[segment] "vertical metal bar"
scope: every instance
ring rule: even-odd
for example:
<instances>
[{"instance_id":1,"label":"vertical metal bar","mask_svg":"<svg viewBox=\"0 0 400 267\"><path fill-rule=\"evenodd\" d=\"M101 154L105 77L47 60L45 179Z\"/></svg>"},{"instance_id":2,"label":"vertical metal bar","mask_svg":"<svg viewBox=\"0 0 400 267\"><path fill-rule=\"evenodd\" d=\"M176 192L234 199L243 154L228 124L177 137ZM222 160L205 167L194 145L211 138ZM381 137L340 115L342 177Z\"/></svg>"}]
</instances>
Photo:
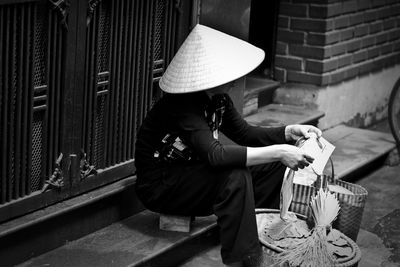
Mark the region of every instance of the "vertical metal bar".
<instances>
[{"instance_id":1,"label":"vertical metal bar","mask_svg":"<svg viewBox=\"0 0 400 267\"><path fill-rule=\"evenodd\" d=\"M126 157L133 158L132 147L132 142L134 142L133 133L134 121L135 119L132 114L135 106L133 102L136 89L134 85L135 73L136 50L137 18L135 11L137 7L137 1L132 1L131 9L129 11L132 17L130 26L129 39L129 52L128 56L129 60L128 65L129 63L129 79L128 86L129 90L128 103L129 107L127 110L127 117L126 121L127 125L126 126L128 130L127 133L127 152Z\"/></svg>"},{"instance_id":2,"label":"vertical metal bar","mask_svg":"<svg viewBox=\"0 0 400 267\"><path fill-rule=\"evenodd\" d=\"M54 122L54 141L53 154L54 158L53 163L59 155L60 151L60 145L61 123L62 119L61 114L61 110L63 105L62 100L62 72L64 71L63 66L63 54L64 32L61 24L58 19L56 26L57 25L56 45L55 58L56 56L56 71L55 75L56 79L55 101L54 106L55 111Z\"/></svg>"},{"instance_id":3,"label":"vertical metal bar","mask_svg":"<svg viewBox=\"0 0 400 267\"><path fill-rule=\"evenodd\" d=\"M7 66L3 66L8 60L7 45L9 37L9 33L6 22L7 15L5 11L9 8L3 6L0 10L0 19L2 20L0 26L0 36L3 36L6 41L5 45L4 43L5 49L3 46L3 40L0 41L0 52L1 56L0 65L0 72L4 73L3 78L2 90L3 94L2 96L3 106L0 114L1 118L2 137L0 141L1 143L1 148L2 148L0 152L2 156L0 160L1 172L1 188L0 203L4 203L6 200L6 181L7 177L6 166L6 161L7 157L6 148L7 140L6 136L7 118L7 105L8 101L7 96L7 70L8 70ZM4 51L4 61L3 58L3 49Z\"/></svg>"},{"instance_id":4,"label":"vertical metal bar","mask_svg":"<svg viewBox=\"0 0 400 267\"><path fill-rule=\"evenodd\" d=\"M86 153L90 153L90 140L89 138L90 134L91 118L91 114L92 110L88 106L90 102L92 85L93 75L91 68L92 53L91 52L92 46L91 39L93 28L94 21L92 17L92 22L90 23L86 33L85 62L84 94L84 98L83 103L84 103L83 122L83 147Z\"/></svg>"},{"instance_id":5,"label":"vertical metal bar","mask_svg":"<svg viewBox=\"0 0 400 267\"><path fill-rule=\"evenodd\" d=\"M115 123L115 118L116 114L115 110L116 104L116 92L118 85L116 73L117 57L117 43L118 31L117 27L118 15L118 1L112 1L111 26L111 30L112 46L110 50L110 55L111 67L110 71L111 75L110 84L110 88L111 98L109 104L109 135L108 139L109 143L108 150L108 165L113 165L114 160L114 156L113 151L114 151L115 131L116 124Z\"/></svg>"},{"instance_id":6,"label":"vertical metal bar","mask_svg":"<svg viewBox=\"0 0 400 267\"><path fill-rule=\"evenodd\" d=\"M147 84L148 91L147 108L146 112L147 114L147 110L151 108L152 101L153 99L153 81L154 59L154 45L155 29L154 25L155 17L155 13L156 11L154 6L156 6L157 5L153 5L154 1L150 1L149 22L149 32L150 44L148 48L148 56L146 57L149 61L147 65L148 65Z\"/></svg>"},{"instance_id":7,"label":"vertical metal bar","mask_svg":"<svg viewBox=\"0 0 400 267\"><path fill-rule=\"evenodd\" d=\"M9 66L11 73L9 84L10 101L8 123L8 171L9 169L8 178L8 188L7 199L10 201L13 195L13 179L15 182L15 170L14 166L15 158L15 153L13 145L15 141L14 138L15 138L14 134L15 126L14 121L15 115L14 90L16 90L13 83L14 81L14 73L16 72L15 67L16 62L15 61L17 40L16 39L16 10L15 6L12 11L12 15L10 14L11 18L10 20L12 24L9 26L11 27L12 39L10 43L11 47L10 50L11 58L9 62Z\"/></svg>"},{"instance_id":8,"label":"vertical metal bar","mask_svg":"<svg viewBox=\"0 0 400 267\"><path fill-rule=\"evenodd\" d=\"M118 9L118 17L119 19L117 24L118 34L117 43L118 45L116 49L117 51L117 62L115 72L116 70L116 79L117 85L115 89L116 95L115 100L117 105L115 106L116 126L114 129L114 138L113 155L113 159L112 163L114 164L118 162L119 158L119 153L118 155L119 150L118 145L120 137L121 139L120 131L119 116L121 116L120 107L121 100L120 97L121 84L120 86L121 78L120 76L121 72L121 61L122 53L121 49L122 41L123 16L123 1L119 1L120 5Z\"/></svg>"},{"instance_id":9,"label":"vertical metal bar","mask_svg":"<svg viewBox=\"0 0 400 267\"><path fill-rule=\"evenodd\" d=\"M89 79L87 91L88 91L88 100L86 108L87 113L88 117L87 123L88 131L86 135L87 141L87 154L92 162L94 156L95 128L95 124L96 108L94 104L97 93L97 86L96 81L97 75L97 71L95 68L95 64L97 53L96 47L97 45L96 38L97 12L93 13L92 21L88 36L89 48L88 55L89 59L89 63L88 70L89 74L88 79ZM95 52L95 54L92 53Z\"/></svg>"},{"instance_id":10,"label":"vertical metal bar","mask_svg":"<svg viewBox=\"0 0 400 267\"><path fill-rule=\"evenodd\" d=\"M23 86L22 88L23 68L23 46L25 42L23 37L24 33L24 6L19 11L19 21L17 16L16 18L19 23L19 29L15 32L19 31L18 35L17 46L18 46L16 50L17 54L17 66L18 70L17 72L16 95L16 101L15 124L15 148L15 164L14 162L15 170L15 179L13 197L16 200L19 196L20 189L21 169L21 141L21 132L23 129L21 126L22 116L21 112L22 106L22 94Z\"/></svg>"},{"instance_id":11,"label":"vertical metal bar","mask_svg":"<svg viewBox=\"0 0 400 267\"><path fill-rule=\"evenodd\" d=\"M48 93L48 103L47 107L48 117L47 124L46 126L48 135L46 137L43 141L47 140L47 145L48 157L49 165L47 169L44 173L46 174L50 174L52 170L53 162L55 160L55 156L53 153L53 149L55 145L54 141L54 137L55 109L55 91L57 90L56 85L56 55L57 45L56 41L57 31L57 19L53 12L51 12L50 17L49 25L50 29L49 40L50 44L49 48L50 66L49 64L50 71Z\"/></svg>"},{"instance_id":12,"label":"vertical metal bar","mask_svg":"<svg viewBox=\"0 0 400 267\"><path fill-rule=\"evenodd\" d=\"M119 162L127 160L126 154L127 134L127 129L126 125L127 117L128 105L127 101L129 92L129 88L127 88L128 83L127 81L129 72L128 68L129 58L127 58L129 48L127 43L129 38L128 34L130 23L131 14L129 13L131 0L126 2L126 6L124 9L124 14L125 22L124 20L123 46L123 50L122 48L123 53L122 57L123 57L122 65L121 90L121 101L120 126L120 134L121 138L119 140L119 145L120 149L119 154Z\"/></svg>"},{"instance_id":13,"label":"vertical metal bar","mask_svg":"<svg viewBox=\"0 0 400 267\"><path fill-rule=\"evenodd\" d=\"M26 181L26 191L25 189L26 194L31 194L31 181L30 177L32 166L32 132L33 110L33 95L34 83L33 85L34 65L35 45L35 34L36 36L35 26L31 27L32 36L31 40L32 44L32 48L29 59L30 64L29 65L29 78L28 87L29 89L27 99L28 102L27 107L28 112L29 112L27 120L27 130L28 128L27 135L28 138L27 143L27 173L28 175ZM37 5L33 3L33 9L32 13L33 15L30 22L30 25L35 25L37 14Z\"/></svg>"},{"instance_id":14,"label":"vertical metal bar","mask_svg":"<svg viewBox=\"0 0 400 267\"><path fill-rule=\"evenodd\" d=\"M143 115L144 117L147 112L148 108L148 101L150 93L150 87L148 83L148 78L150 69L149 54L150 47L149 47L151 43L151 22L152 18L151 13L151 1L146 1L146 24L144 43L145 41L144 50L144 66L143 64L144 69L144 73L143 77L145 92L145 97L143 103Z\"/></svg>"},{"instance_id":15,"label":"vertical metal bar","mask_svg":"<svg viewBox=\"0 0 400 267\"><path fill-rule=\"evenodd\" d=\"M110 83L109 84L109 88L110 94L109 92L108 113L108 119L107 117L108 125L108 130L109 128L108 134L106 137L107 142L106 151L106 165L109 166L111 165L113 140L113 128L114 126L112 118L114 117L113 111L114 109L114 94L115 72L114 68L115 64L115 35L115 21L116 17L115 13L116 5L116 1L111 1L110 24L110 38L109 61L109 70L110 74L109 79Z\"/></svg>"},{"instance_id":16,"label":"vertical metal bar","mask_svg":"<svg viewBox=\"0 0 400 267\"><path fill-rule=\"evenodd\" d=\"M29 51L32 40L30 37L31 31L31 20L32 4L27 5L26 19L24 25L26 37L26 41L24 46L23 57L25 59L24 64L23 77L24 75L23 94L23 110L22 127L23 131L22 140L21 144L22 144L21 154L23 159L21 163L21 178L22 176L20 195L21 197L25 196L26 192L26 180L28 180L27 163L27 158L31 156L28 153L28 127L31 127L28 124L28 113L31 111L28 107L29 95L29 91L31 90L29 82L30 78L29 72L30 58L30 51Z\"/></svg>"},{"instance_id":17,"label":"vertical metal bar","mask_svg":"<svg viewBox=\"0 0 400 267\"><path fill-rule=\"evenodd\" d=\"M139 73L139 85L138 87L140 91L139 90L138 107L139 111L137 119L138 126L140 126L142 122L144 114L143 111L144 102L145 98L145 90L143 81L144 81L145 66L144 62L145 52L145 47L146 43L145 40L146 36L145 33L145 29L147 25L145 19L146 19L145 14L145 3L141 2L140 17L140 23L141 21L140 30L140 64L138 69Z\"/></svg>"},{"instance_id":18,"label":"vertical metal bar","mask_svg":"<svg viewBox=\"0 0 400 267\"><path fill-rule=\"evenodd\" d=\"M168 6L167 14L166 18L167 30L166 34L167 38L166 47L167 52L166 59L166 66L169 64L172 58L171 51L171 45L172 33L171 26L172 28L173 11L174 7L173 6L172 0L167 0Z\"/></svg>"},{"instance_id":19,"label":"vertical metal bar","mask_svg":"<svg viewBox=\"0 0 400 267\"><path fill-rule=\"evenodd\" d=\"M111 61L110 56L112 35L111 32L112 27L111 26L111 17L112 10L110 10L111 6L110 4L106 5L104 1L100 5L101 10L105 9L105 15L109 11L110 16L105 16L104 21L105 19L105 25L109 26L109 31L107 31L110 37L106 39L109 43L105 44L108 48L108 55L105 54L105 50L103 56L107 56L108 60L107 61L107 66L104 66L105 69L101 71L108 71L107 78L109 82L107 86L108 92L105 96L104 111L104 125L105 123L104 132L104 146L103 167L108 166L108 146L109 142L108 138L109 134L109 126L110 110L108 109L111 95L111 81L110 83L111 75ZM110 21L107 23L107 19Z\"/></svg>"},{"instance_id":20,"label":"vertical metal bar","mask_svg":"<svg viewBox=\"0 0 400 267\"><path fill-rule=\"evenodd\" d=\"M0 88L3 88L0 92L0 127L1 125L0 132L0 140L3 140L5 137L3 125L3 119L1 115L2 114L4 113L3 108L4 110L5 103L3 103L3 90L4 92L3 80L3 39L0 39ZM4 166L3 164L3 160L1 160L5 156L4 153L3 142L0 141L0 194L0 204L4 203L3 202L1 195L5 188L3 186L3 182L5 179L5 175L3 175ZM4 7L0 7L0 36L4 36L3 34L4 16Z\"/></svg>"}]
</instances>

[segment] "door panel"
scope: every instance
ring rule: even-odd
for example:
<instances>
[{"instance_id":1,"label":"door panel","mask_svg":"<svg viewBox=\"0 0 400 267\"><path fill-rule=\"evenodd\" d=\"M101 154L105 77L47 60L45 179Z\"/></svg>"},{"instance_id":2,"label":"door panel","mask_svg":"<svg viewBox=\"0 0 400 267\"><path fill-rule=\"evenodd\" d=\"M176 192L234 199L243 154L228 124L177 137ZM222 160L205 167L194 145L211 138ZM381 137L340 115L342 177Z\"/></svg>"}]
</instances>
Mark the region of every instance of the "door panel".
<instances>
[{"instance_id":1,"label":"door panel","mask_svg":"<svg viewBox=\"0 0 400 267\"><path fill-rule=\"evenodd\" d=\"M161 0L106 0L98 1L76 0L63 1L43 0L0 0L0 222L52 204L62 200L125 177L134 173L134 157L136 133L148 110L161 95L158 85L158 81L176 50L178 42L188 33L190 25L191 1ZM96 169L97 173L89 173L84 170Z\"/></svg>"}]
</instances>

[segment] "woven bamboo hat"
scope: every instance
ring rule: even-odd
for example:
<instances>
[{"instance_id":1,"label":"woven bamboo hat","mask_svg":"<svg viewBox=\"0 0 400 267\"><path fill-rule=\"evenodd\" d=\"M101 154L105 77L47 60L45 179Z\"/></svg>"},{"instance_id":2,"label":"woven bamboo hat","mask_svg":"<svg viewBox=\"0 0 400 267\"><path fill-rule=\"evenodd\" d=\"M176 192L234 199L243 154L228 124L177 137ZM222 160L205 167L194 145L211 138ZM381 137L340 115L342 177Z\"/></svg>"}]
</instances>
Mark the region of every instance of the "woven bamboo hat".
<instances>
[{"instance_id":1,"label":"woven bamboo hat","mask_svg":"<svg viewBox=\"0 0 400 267\"><path fill-rule=\"evenodd\" d=\"M224 84L239 78L245 75L254 69L261 63L264 58L264 51L244 41L221 32L205 26L197 24L186 39L169 65L159 82L160 88L164 91L170 93L187 93L205 90Z\"/></svg>"}]
</instances>

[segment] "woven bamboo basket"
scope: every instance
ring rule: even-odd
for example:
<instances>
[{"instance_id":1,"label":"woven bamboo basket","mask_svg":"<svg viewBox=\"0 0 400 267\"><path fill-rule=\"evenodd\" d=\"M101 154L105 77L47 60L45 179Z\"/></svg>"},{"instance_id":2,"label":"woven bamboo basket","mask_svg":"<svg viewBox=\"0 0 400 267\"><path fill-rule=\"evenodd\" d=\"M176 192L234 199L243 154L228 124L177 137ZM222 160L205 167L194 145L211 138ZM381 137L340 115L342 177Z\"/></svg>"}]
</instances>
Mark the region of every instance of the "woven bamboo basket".
<instances>
[{"instance_id":1,"label":"woven bamboo basket","mask_svg":"<svg viewBox=\"0 0 400 267\"><path fill-rule=\"evenodd\" d=\"M342 233L342 237L347 241L352 250L352 254L347 257L335 260L335 267L344 267L357 266L357 265L361 258L361 252L358 246L353 240ZM266 253L270 255L275 255L273 254L279 253L283 251L283 249L279 248L268 242L259 235L259 241L263 244L263 248ZM280 211L276 209L256 209L256 216L265 213L280 213ZM298 219L307 220L307 217L301 214L295 213Z\"/></svg>"},{"instance_id":2,"label":"woven bamboo basket","mask_svg":"<svg viewBox=\"0 0 400 267\"><path fill-rule=\"evenodd\" d=\"M340 205L340 211L338 217L332 226L343 233L354 241L356 241L360 228L363 212L368 193L366 189L361 186L333 178L335 176L325 176L329 183L341 186L351 191L354 195L335 193ZM316 195L318 191L318 187L295 184L293 186L293 198L289 210L293 212L298 213L310 218L311 214L311 209L308 207L312 196Z\"/></svg>"}]
</instances>

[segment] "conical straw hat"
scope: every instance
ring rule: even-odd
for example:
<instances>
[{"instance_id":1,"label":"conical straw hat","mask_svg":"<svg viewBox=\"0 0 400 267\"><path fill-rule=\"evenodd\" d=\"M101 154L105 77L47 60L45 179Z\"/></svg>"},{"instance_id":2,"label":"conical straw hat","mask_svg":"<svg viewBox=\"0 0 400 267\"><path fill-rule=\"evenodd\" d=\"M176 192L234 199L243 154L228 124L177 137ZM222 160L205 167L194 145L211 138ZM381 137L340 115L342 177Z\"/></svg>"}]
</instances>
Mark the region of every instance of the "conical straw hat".
<instances>
[{"instance_id":1,"label":"conical straw hat","mask_svg":"<svg viewBox=\"0 0 400 267\"><path fill-rule=\"evenodd\" d=\"M197 24L186 39L169 65L159 82L160 88L164 91L170 93L189 93L209 89L229 82L239 78L245 75L254 69L261 63L264 58L264 51L244 41L221 32L205 26Z\"/></svg>"}]
</instances>

